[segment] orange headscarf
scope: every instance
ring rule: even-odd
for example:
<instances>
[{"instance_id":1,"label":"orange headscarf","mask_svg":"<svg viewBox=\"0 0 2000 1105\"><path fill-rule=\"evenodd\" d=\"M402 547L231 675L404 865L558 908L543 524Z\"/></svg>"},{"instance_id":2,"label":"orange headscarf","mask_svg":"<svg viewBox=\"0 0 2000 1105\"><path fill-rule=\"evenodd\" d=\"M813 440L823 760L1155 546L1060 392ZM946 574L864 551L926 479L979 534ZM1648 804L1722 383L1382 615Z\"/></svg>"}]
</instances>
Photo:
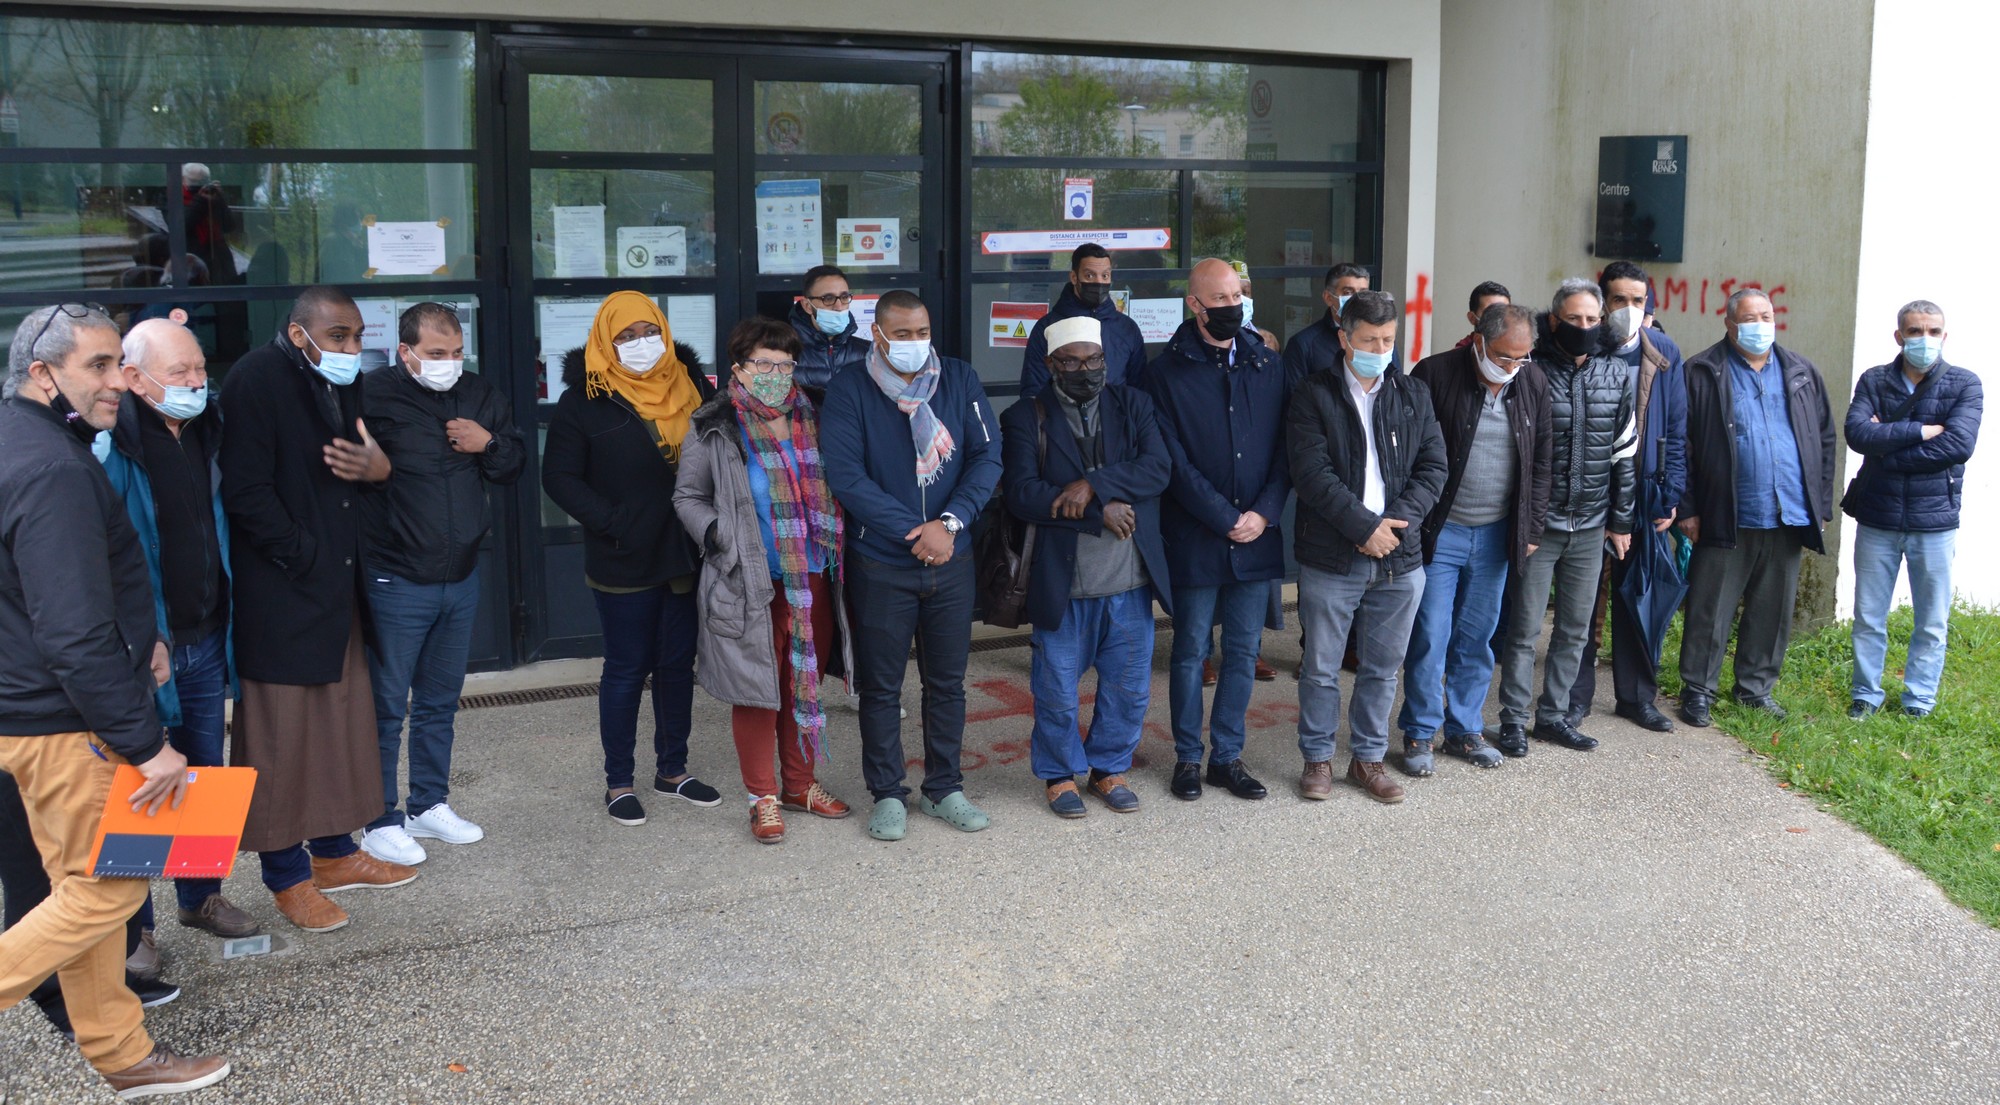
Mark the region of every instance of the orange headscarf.
<instances>
[{"instance_id":1,"label":"orange headscarf","mask_svg":"<svg viewBox=\"0 0 2000 1105\"><path fill-rule=\"evenodd\" d=\"M662 311L653 299L637 291L621 290L608 295L599 306L585 348L585 377L587 398L612 393L624 399L640 416L651 423L656 445L669 461L677 463L681 444L687 434L692 413L701 403L700 393L676 354L672 332ZM642 374L632 372L620 362L612 339L627 327L643 321L659 326L666 352L650 370Z\"/></svg>"}]
</instances>

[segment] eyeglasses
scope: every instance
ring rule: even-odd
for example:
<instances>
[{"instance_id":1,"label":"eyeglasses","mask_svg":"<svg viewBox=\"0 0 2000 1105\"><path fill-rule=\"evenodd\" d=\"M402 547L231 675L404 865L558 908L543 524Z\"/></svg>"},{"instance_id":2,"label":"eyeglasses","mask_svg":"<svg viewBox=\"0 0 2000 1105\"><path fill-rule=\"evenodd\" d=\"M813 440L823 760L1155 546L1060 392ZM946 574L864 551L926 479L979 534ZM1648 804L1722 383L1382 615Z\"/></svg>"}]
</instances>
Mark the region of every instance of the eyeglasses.
<instances>
[{"instance_id":1,"label":"eyeglasses","mask_svg":"<svg viewBox=\"0 0 2000 1105\"><path fill-rule=\"evenodd\" d=\"M1093 355L1087 358L1077 358L1056 354L1049 358L1059 371L1068 372L1083 370L1094 371L1105 367L1106 361L1102 354Z\"/></svg>"},{"instance_id":2,"label":"eyeglasses","mask_svg":"<svg viewBox=\"0 0 2000 1105\"><path fill-rule=\"evenodd\" d=\"M1513 371L1517 371L1532 360L1532 355L1515 358L1509 358L1496 355L1489 350L1487 356L1498 367Z\"/></svg>"},{"instance_id":3,"label":"eyeglasses","mask_svg":"<svg viewBox=\"0 0 2000 1105\"><path fill-rule=\"evenodd\" d=\"M101 305L86 303L59 303L50 313L26 349L30 357L36 359L34 351L40 340L45 337L56 316L63 315L76 319L88 318L92 313L107 314Z\"/></svg>"},{"instance_id":4,"label":"eyeglasses","mask_svg":"<svg viewBox=\"0 0 2000 1105\"><path fill-rule=\"evenodd\" d=\"M842 308L849 306L854 298L851 292L845 292L816 296L803 296L805 300L829 309Z\"/></svg>"},{"instance_id":5,"label":"eyeglasses","mask_svg":"<svg viewBox=\"0 0 2000 1105\"><path fill-rule=\"evenodd\" d=\"M794 360L785 360L775 361L758 358L751 358L741 362L741 366L754 375L761 375L777 372L792 373L796 368L798 363Z\"/></svg>"}]
</instances>

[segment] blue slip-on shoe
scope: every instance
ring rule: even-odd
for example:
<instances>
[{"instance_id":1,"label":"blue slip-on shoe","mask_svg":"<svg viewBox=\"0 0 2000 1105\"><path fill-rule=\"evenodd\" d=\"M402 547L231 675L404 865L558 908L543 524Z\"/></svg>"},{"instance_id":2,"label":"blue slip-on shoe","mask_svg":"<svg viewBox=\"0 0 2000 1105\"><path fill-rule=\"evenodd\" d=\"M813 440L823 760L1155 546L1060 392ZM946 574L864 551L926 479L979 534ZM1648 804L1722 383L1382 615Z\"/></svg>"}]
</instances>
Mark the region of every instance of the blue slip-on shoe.
<instances>
[{"instance_id":1,"label":"blue slip-on shoe","mask_svg":"<svg viewBox=\"0 0 2000 1105\"><path fill-rule=\"evenodd\" d=\"M1123 774L1103 774L1093 770L1089 782L1090 790L1102 800L1113 812L1128 813L1138 811L1141 802L1135 792L1131 790Z\"/></svg>"},{"instance_id":2,"label":"blue slip-on shoe","mask_svg":"<svg viewBox=\"0 0 2000 1105\"><path fill-rule=\"evenodd\" d=\"M990 822L988 815L973 804L959 791L954 791L935 803L925 796L919 799L919 809L922 813L942 820L964 832L976 832L986 829Z\"/></svg>"},{"instance_id":3,"label":"blue slip-on shoe","mask_svg":"<svg viewBox=\"0 0 2000 1105\"><path fill-rule=\"evenodd\" d=\"M904 802L897 798L883 798L876 802L867 827L868 834L875 839L885 841L899 841L903 839L906 831L907 812Z\"/></svg>"},{"instance_id":4,"label":"blue slip-on shoe","mask_svg":"<svg viewBox=\"0 0 2000 1105\"><path fill-rule=\"evenodd\" d=\"M1074 780L1069 777L1045 782L1048 804L1052 814L1065 819L1078 819L1086 816L1087 810Z\"/></svg>"},{"instance_id":5,"label":"blue slip-on shoe","mask_svg":"<svg viewBox=\"0 0 2000 1105\"><path fill-rule=\"evenodd\" d=\"M1445 737L1441 749L1445 754L1464 759L1479 768L1492 768L1500 765L1503 758L1500 750L1487 743L1482 734L1462 734Z\"/></svg>"}]
</instances>

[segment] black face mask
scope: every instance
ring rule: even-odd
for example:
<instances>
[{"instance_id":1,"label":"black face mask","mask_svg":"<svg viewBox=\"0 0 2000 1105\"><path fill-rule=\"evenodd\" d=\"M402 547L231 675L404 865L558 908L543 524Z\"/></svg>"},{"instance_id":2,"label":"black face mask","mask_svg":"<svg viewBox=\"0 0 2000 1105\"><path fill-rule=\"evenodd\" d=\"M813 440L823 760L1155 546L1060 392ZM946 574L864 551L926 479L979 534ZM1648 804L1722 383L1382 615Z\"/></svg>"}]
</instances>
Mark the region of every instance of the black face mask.
<instances>
[{"instance_id":1,"label":"black face mask","mask_svg":"<svg viewBox=\"0 0 2000 1105\"><path fill-rule=\"evenodd\" d=\"M1600 347L1602 328L1601 324L1586 328L1577 326L1567 321L1559 321L1553 334L1558 346L1573 357L1586 356L1597 351Z\"/></svg>"},{"instance_id":2,"label":"black face mask","mask_svg":"<svg viewBox=\"0 0 2000 1105\"><path fill-rule=\"evenodd\" d=\"M1110 287L1109 283L1085 283L1081 282L1074 285L1074 291L1077 298L1083 305L1094 310L1103 304L1109 297Z\"/></svg>"},{"instance_id":3,"label":"black face mask","mask_svg":"<svg viewBox=\"0 0 2000 1105\"><path fill-rule=\"evenodd\" d=\"M1055 373L1055 385L1062 394L1078 404L1086 403L1098 396L1106 385L1107 367L1101 367Z\"/></svg>"},{"instance_id":4,"label":"black face mask","mask_svg":"<svg viewBox=\"0 0 2000 1105\"><path fill-rule=\"evenodd\" d=\"M1229 341L1235 339L1241 331L1243 322L1243 307L1239 304L1226 306L1206 307L1206 321L1200 324L1209 336L1219 341Z\"/></svg>"},{"instance_id":5,"label":"black face mask","mask_svg":"<svg viewBox=\"0 0 2000 1105\"><path fill-rule=\"evenodd\" d=\"M87 443L94 441L98 431L87 422L58 388L48 404L64 421L66 427L81 440Z\"/></svg>"}]
</instances>

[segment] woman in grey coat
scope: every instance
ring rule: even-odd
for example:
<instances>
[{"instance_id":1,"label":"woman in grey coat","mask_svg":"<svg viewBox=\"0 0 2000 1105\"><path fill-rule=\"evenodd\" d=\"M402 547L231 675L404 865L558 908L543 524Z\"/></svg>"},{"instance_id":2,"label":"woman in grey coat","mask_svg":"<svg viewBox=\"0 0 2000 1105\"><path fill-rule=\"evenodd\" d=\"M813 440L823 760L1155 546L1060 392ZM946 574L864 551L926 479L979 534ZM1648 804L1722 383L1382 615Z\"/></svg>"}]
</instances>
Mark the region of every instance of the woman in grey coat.
<instances>
[{"instance_id":1,"label":"woman in grey coat","mask_svg":"<svg viewBox=\"0 0 2000 1105\"><path fill-rule=\"evenodd\" d=\"M820 676L845 669L852 643L842 590L840 509L827 487L819 455L817 410L792 381L801 346L791 326L755 317L738 324L729 338L730 374L725 385L693 414L672 502L685 530L703 541L707 555L698 588L697 684L732 708L732 729L750 805L750 831L763 844L783 839L782 808L830 818L846 817L850 808L814 781L813 764L823 758ZM773 777L774 752L782 779Z\"/></svg>"}]
</instances>

